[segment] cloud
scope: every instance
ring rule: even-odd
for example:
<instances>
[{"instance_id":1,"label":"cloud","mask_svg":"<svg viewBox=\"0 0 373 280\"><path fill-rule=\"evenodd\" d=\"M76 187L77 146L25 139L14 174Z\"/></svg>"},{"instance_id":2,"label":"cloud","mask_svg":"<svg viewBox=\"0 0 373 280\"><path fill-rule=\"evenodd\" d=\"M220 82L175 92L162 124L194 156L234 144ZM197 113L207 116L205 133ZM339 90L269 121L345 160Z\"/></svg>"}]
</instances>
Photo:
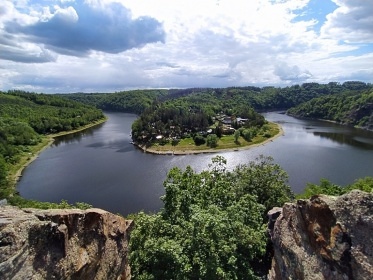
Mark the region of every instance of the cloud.
<instances>
[{"instance_id":1,"label":"cloud","mask_svg":"<svg viewBox=\"0 0 373 280\"><path fill-rule=\"evenodd\" d=\"M338 5L338 8L332 13L327 16L327 21L321 30L322 35L328 38L332 38L350 43L373 43L373 5L372 1L362 0L331 0Z\"/></svg>"},{"instance_id":2,"label":"cloud","mask_svg":"<svg viewBox=\"0 0 373 280\"><path fill-rule=\"evenodd\" d=\"M8 60L16 62L29 63L40 63L51 62L56 60L56 56L48 50L40 48L40 49L33 52L28 51L24 48L15 46L10 46L0 45L0 59Z\"/></svg>"},{"instance_id":3,"label":"cloud","mask_svg":"<svg viewBox=\"0 0 373 280\"><path fill-rule=\"evenodd\" d=\"M313 0L218 0L135 0L16 0L1 0L0 8L0 89L17 88L45 92L105 91L106 92L137 88L218 87L256 85L262 86L269 85L281 86L293 83L343 81L349 79L372 81L369 75L372 71L373 45L368 43L353 44L346 41L367 42L371 32L367 27L368 15L362 9L372 9L364 0L332 0L339 5ZM323 10L316 23L312 12ZM301 16L310 12L310 16Z\"/></svg>"},{"instance_id":4,"label":"cloud","mask_svg":"<svg viewBox=\"0 0 373 280\"><path fill-rule=\"evenodd\" d=\"M287 81L299 83L306 81L312 77L312 74L307 70L302 71L298 66L294 65L295 66L289 66L287 63L283 62L278 64L275 67L274 74L278 76L282 81Z\"/></svg>"},{"instance_id":5,"label":"cloud","mask_svg":"<svg viewBox=\"0 0 373 280\"><path fill-rule=\"evenodd\" d=\"M160 22L150 17L146 16L132 19L130 11L120 4L116 3L102 4L98 6L91 6L85 3L81 3L63 8L58 6L54 6L54 11L51 12L49 7L44 7L43 12L37 22L30 24L23 24L12 21L8 21L4 23L6 33L12 35L22 35L24 40L30 43L34 43L61 54L80 56L88 55L90 51L99 51L107 53L119 53L132 48L140 48L149 43L160 42L165 42L165 33ZM9 55L9 60L13 57Z\"/></svg>"}]
</instances>

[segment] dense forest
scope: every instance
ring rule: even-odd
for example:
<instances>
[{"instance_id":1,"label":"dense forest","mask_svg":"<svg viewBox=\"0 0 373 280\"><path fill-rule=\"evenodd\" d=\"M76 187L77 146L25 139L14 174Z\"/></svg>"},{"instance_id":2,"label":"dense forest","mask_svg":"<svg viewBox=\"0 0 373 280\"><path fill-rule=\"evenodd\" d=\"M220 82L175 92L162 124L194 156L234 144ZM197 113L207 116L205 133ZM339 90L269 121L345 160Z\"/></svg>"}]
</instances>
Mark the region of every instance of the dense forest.
<instances>
[{"instance_id":1,"label":"dense forest","mask_svg":"<svg viewBox=\"0 0 373 280\"><path fill-rule=\"evenodd\" d=\"M254 132L253 128L260 128L265 124L265 120L262 115L258 114L249 104L241 104L239 100L231 96L219 97L213 92L203 91L186 96L183 96L176 99L168 99L162 102L156 101L150 107L146 108L140 116L134 123L132 127L132 138L136 143L143 144L150 144L155 141L157 141L157 137L162 136L161 142L176 140L187 137L192 137L197 145L203 141L203 137L207 137L208 134L220 137L224 134L232 134L234 130L242 127L243 136L248 131Z\"/></svg>"},{"instance_id":2,"label":"dense forest","mask_svg":"<svg viewBox=\"0 0 373 280\"><path fill-rule=\"evenodd\" d=\"M156 99L161 102L168 100L175 100L182 97L193 99L197 102L209 102L208 98L204 98L201 93L212 95L218 100L233 99L236 101L230 105L224 104L227 108L239 104L246 104L258 111L286 109L296 106L311 99L325 95L329 95L345 93L359 93L373 88L373 85L358 81L348 81L343 83L331 82L327 84L311 83L305 83L301 85L294 85L286 87L275 87L269 86L260 88L251 86L245 87L211 88L168 89L162 90L132 90L113 93L84 93L64 94L60 96L94 106L103 110L108 110L128 112L141 114L145 108L150 107ZM211 108L215 111L219 110L218 104L211 104ZM198 98L194 97L195 94L200 94Z\"/></svg>"},{"instance_id":3,"label":"dense forest","mask_svg":"<svg viewBox=\"0 0 373 280\"><path fill-rule=\"evenodd\" d=\"M102 111L90 106L63 98L55 95L38 94L21 91L9 91L7 92L0 92L0 199L9 196L14 190L9 187L8 172L16 166L22 157L29 157L33 146L38 145L42 140L44 135L77 129L93 122L104 118Z\"/></svg>"},{"instance_id":4,"label":"dense forest","mask_svg":"<svg viewBox=\"0 0 373 280\"><path fill-rule=\"evenodd\" d=\"M157 99L168 94L168 90L133 90L129 91L125 91L113 93L82 93L60 94L62 97L90 105L105 111L109 111L126 112L131 113L140 114L148 107Z\"/></svg>"},{"instance_id":5,"label":"dense forest","mask_svg":"<svg viewBox=\"0 0 373 280\"><path fill-rule=\"evenodd\" d=\"M329 95L316 98L288 110L288 114L298 117L302 117L328 120L335 121L342 124L356 126L367 129L373 130L373 88L359 93L344 93L336 95Z\"/></svg>"}]
</instances>

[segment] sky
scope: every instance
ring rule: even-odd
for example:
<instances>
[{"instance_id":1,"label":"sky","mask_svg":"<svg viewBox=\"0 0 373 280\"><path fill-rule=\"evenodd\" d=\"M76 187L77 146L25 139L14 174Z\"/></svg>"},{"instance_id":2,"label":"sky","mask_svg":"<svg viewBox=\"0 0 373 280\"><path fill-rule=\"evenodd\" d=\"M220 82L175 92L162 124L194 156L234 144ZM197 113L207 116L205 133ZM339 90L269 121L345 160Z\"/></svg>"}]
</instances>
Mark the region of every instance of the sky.
<instances>
[{"instance_id":1,"label":"sky","mask_svg":"<svg viewBox=\"0 0 373 280\"><path fill-rule=\"evenodd\" d=\"M116 0L9 0L0 0L0 90L18 89L35 92L54 93L85 92L110 92L134 89L249 86L271 86L282 87L309 82L325 83L332 82L359 81L373 83L373 0Z\"/></svg>"}]
</instances>

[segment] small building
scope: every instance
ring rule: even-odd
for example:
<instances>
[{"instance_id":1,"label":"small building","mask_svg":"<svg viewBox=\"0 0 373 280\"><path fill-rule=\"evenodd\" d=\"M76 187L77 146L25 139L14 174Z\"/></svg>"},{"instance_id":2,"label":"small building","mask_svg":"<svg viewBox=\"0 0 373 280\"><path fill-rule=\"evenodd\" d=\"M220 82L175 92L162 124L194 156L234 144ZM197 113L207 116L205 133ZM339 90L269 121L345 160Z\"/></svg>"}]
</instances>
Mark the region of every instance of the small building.
<instances>
[{"instance_id":1,"label":"small building","mask_svg":"<svg viewBox=\"0 0 373 280\"><path fill-rule=\"evenodd\" d=\"M227 125L231 125L232 123L232 121L231 117L224 117L224 119L222 121L223 124Z\"/></svg>"}]
</instances>

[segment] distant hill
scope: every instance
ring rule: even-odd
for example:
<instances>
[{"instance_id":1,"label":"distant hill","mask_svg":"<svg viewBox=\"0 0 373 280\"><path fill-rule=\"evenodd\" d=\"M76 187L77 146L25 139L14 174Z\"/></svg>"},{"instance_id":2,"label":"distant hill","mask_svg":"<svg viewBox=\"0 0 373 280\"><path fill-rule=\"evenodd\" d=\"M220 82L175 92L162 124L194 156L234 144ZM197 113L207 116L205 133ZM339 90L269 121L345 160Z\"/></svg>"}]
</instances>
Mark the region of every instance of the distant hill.
<instances>
[{"instance_id":1,"label":"distant hill","mask_svg":"<svg viewBox=\"0 0 373 280\"><path fill-rule=\"evenodd\" d=\"M360 93L346 93L335 95L329 95L316 98L288 110L288 114L293 116L318 119L329 120L342 124L360 127L366 129L373 130L373 89Z\"/></svg>"},{"instance_id":2,"label":"distant hill","mask_svg":"<svg viewBox=\"0 0 373 280\"><path fill-rule=\"evenodd\" d=\"M141 114L145 109L151 107L154 103L159 103L170 102L170 100L182 100L187 102L191 101L198 106L198 102L206 103L210 103L210 108L215 109L217 104L226 103L236 106L248 106L260 111L267 110L279 110L288 109L315 98L326 95L331 95L345 93L360 93L373 88L372 84L368 84L358 81L350 81L343 83L331 82L327 84L311 83L305 83L301 85L294 85L282 88L269 86L260 88L251 86L243 87L213 88L162 89L131 90L112 93L83 93L63 94L62 97L77 101L94 106L102 110L127 112Z\"/></svg>"},{"instance_id":3,"label":"distant hill","mask_svg":"<svg viewBox=\"0 0 373 280\"><path fill-rule=\"evenodd\" d=\"M139 114L144 111L144 109L148 107L156 100L168 94L168 90L132 90L130 91L126 91L111 93L83 93L61 94L62 97L89 105L94 106L97 108L107 111L115 111L132 113Z\"/></svg>"}]
</instances>

